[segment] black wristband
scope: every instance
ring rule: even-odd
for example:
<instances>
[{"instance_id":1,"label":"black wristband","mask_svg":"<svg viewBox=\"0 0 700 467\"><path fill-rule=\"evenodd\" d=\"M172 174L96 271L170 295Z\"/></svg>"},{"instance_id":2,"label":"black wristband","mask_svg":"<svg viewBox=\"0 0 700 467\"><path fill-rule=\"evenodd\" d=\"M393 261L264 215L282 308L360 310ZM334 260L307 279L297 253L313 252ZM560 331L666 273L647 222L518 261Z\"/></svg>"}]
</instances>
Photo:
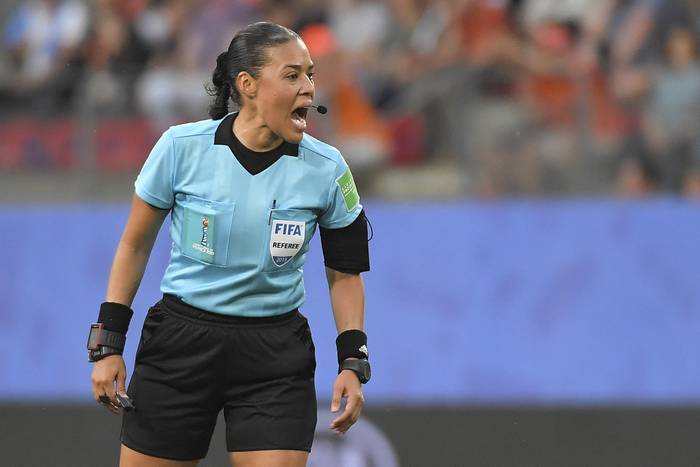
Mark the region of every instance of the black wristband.
<instances>
[{"instance_id":1,"label":"black wristband","mask_svg":"<svg viewBox=\"0 0 700 467\"><path fill-rule=\"evenodd\" d=\"M133 312L130 307L119 303L111 302L105 302L101 304L99 313L98 322L103 323L104 329L115 332L117 332L126 335Z\"/></svg>"},{"instance_id":2,"label":"black wristband","mask_svg":"<svg viewBox=\"0 0 700 467\"><path fill-rule=\"evenodd\" d=\"M354 329L342 332L336 339L336 344L339 364L346 359L351 357L365 359L369 357L367 346L367 335L361 330Z\"/></svg>"}]
</instances>

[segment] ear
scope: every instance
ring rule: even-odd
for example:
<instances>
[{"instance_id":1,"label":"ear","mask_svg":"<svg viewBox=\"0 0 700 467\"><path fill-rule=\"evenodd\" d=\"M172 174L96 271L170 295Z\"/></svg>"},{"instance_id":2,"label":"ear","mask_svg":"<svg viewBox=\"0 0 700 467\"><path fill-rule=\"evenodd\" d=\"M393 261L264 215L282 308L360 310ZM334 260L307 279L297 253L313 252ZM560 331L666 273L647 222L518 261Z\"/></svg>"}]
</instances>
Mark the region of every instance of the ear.
<instances>
[{"instance_id":1,"label":"ear","mask_svg":"<svg viewBox=\"0 0 700 467\"><path fill-rule=\"evenodd\" d=\"M247 71L242 71L236 76L234 84L237 88L240 95L251 99L255 97L257 93L257 80L251 75Z\"/></svg>"}]
</instances>

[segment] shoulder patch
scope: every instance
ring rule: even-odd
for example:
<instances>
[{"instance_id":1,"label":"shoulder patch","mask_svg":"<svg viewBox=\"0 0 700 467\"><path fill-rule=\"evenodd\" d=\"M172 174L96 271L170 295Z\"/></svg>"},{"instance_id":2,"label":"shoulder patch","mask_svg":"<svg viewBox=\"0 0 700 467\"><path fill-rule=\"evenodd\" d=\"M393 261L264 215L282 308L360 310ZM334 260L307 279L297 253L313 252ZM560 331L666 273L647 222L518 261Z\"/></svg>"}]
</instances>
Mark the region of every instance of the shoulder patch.
<instances>
[{"instance_id":1,"label":"shoulder patch","mask_svg":"<svg viewBox=\"0 0 700 467\"><path fill-rule=\"evenodd\" d=\"M347 211L349 212L359 205L359 195L351 172L348 167L341 176L336 179L336 181L343 197Z\"/></svg>"}]
</instances>

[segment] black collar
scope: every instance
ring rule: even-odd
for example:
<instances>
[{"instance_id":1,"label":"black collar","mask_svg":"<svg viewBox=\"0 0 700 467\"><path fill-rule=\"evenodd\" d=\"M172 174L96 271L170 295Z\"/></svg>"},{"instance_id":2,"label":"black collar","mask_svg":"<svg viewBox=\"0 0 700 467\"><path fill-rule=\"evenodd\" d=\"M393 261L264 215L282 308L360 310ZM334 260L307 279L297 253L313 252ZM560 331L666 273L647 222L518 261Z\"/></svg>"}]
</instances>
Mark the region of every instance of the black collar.
<instances>
[{"instance_id":1,"label":"black collar","mask_svg":"<svg viewBox=\"0 0 700 467\"><path fill-rule=\"evenodd\" d=\"M234 134L232 130L233 121L238 114L234 113L224 118L216 130L214 142L215 145L225 145L229 147L232 153L245 169L253 175L257 174L268 168L283 156L287 156L298 157L298 145L284 141L281 145L269 151L261 152L252 151L243 145Z\"/></svg>"}]
</instances>

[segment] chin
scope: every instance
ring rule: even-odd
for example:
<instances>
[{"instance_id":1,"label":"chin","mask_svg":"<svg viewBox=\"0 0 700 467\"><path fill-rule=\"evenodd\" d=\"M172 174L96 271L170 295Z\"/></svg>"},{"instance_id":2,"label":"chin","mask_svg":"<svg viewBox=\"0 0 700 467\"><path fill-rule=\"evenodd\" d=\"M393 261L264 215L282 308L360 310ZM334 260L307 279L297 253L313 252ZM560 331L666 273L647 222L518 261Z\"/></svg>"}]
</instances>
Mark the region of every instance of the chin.
<instances>
[{"instance_id":1,"label":"chin","mask_svg":"<svg viewBox=\"0 0 700 467\"><path fill-rule=\"evenodd\" d=\"M302 141L304 133L305 132L298 132L294 131L296 132L289 132L288 134L284 135L284 139L288 142L294 144L298 144Z\"/></svg>"}]
</instances>

